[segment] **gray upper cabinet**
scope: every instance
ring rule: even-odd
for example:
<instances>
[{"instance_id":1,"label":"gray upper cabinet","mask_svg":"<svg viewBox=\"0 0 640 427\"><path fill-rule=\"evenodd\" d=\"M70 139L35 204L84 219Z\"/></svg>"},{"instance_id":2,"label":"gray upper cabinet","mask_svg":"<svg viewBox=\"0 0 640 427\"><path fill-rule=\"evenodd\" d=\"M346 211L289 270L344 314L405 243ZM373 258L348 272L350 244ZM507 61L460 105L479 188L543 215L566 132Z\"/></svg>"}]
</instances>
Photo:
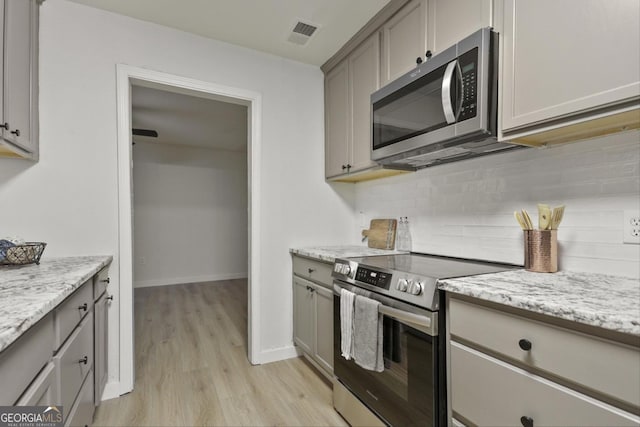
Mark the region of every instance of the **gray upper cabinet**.
<instances>
[{"instance_id":1,"label":"gray upper cabinet","mask_svg":"<svg viewBox=\"0 0 640 427\"><path fill-rule=\"evenodd\" d=\"M349 60L350 101L352 122L351 129L351 164L350 173L375 166L375 162L371 161L371 106L370 95L380 87L380 76L379 72L380 56L379 34L374 34L350 55Z\"/></svg>"},{"instance_id":2,"label":"gray upper cabinet","mask_svg":"<svg viewBox=\"0 0 640 427\"><path fill-rule=\"evenodd\" d=\"M479 29L493 25L493 15L492 0L429 0L428 5L428 46L434 55L451 46L459 41Z\"/></svg>"},{"instance_id":3,"label":"gray upper cabinet","mask_svg":"<svg viewBox=\"0 0 640 427\"><path fill-rule=\"evenodd\" d=\"M418 57L424 58L427 48L427 33L426 29L427 15L427 0L413 0L405 6L382 26L382 66L381 85L383 86L416 67L416 61Z\"/></svg>"},{"instance_id":4,"label":"gray upper cabinet","mask_svg":"<svg viewBox=\"0 0 640 427\"><path fill-rule=\"evenodd\" d=\"M38 100L37 96L38 78L38 21L39 5L36 0L5 0L0 4L2 20L3 60L1 102L2 106L0 122L3 126L0 147L0 155L28 158L38 160Z\"/></svg>"},{"instance_id":5,"label":"gray upper cabinet","mask_svg":"<svg viewBox=\"0 0 640 427\"><path fill-rule=\"evenodd\" d=\"M325 156L325 177L330 178L361 171L376 165L370 158L371 130L370 119L371 112L370 94L379 88L380 49L378 32L360 45L344 60L327 74L325 80L326 141Z\"/></svg>"},{"instance_id":6,"label":"gray upper cabinet","mask_svg":"<svg viewBox=\"0 0 640 427\"><path fill-rule=\"evenodd\" d=\"M325 80L325 131L326 135L325 154L325 173L326 177L330 177L346 173L349 155L350 125L349 77L348 68L348 61L345 60L326 75Z\"/></svg>"},{"instance_id":7,"label":"gray upper cabinet","mask_svg":"<svg viewBox=\"0 0 640 427\"><path fill-rule=\"evenodd\" d=\"M504 6L502 83L502 129L506 137L509 133L563 126L572 121L586 121L595 116L622 112L637 107L640 96L640 3L636 0L539 0L535 1L505 0Z\"/></svg>"}]
</instances>

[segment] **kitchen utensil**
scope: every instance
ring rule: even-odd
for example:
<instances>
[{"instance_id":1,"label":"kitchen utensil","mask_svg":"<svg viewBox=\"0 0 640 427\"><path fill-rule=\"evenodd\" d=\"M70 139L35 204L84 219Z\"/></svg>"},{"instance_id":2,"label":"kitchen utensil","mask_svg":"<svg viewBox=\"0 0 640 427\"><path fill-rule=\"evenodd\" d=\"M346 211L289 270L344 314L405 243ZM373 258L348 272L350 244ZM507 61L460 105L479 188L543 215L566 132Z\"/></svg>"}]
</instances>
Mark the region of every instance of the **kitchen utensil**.
<instances>
[{"instance_id":1,"label":"kitchen utensil","mask_svg":"<svg viewBox=\"0 0 640 427\"><path fill-rule=\"evenodd\" d=\"M368 238L368 248L387 249L394 249L396 237L397 221L396 219L373 219L370 223L370 229L362 231L362 236Z\"/></svg>"},{"instance_id":2,"label":"kitchen utensil","mask_svg":"<svg viewBox=\"0 0 640 427\"><path fill-rule=\"evenodd\" d=\"M520 212L516 211L514 211L514 216L522 229L522 230L526 230L527 228L527 227L522 217L522 215Z\"/></svg>"},{"instance_id":3,"label":"kitchen utensil","mask_svg":"<svg viewBox=\"0 0 640 427\"><path fill-rule=\"evenodd\" d=\"M522 209L522 216L524 221L526 225L526 229L528 230L532 230L534 229L532 221L528 213L525 209Z\"/></svg>"},{"instance_id":4,"label":"kitchen utensil","mask_svg":"<svg viewBox=\"0 0 640 427\"><path fill-rule=\"evenodd\" d=\"M550 207L545 204L538 204L539 230L545 230L550 229L552 212Z\"/></svg>"},{"instance_id":5,"label":"kitchen utensil","mask_svg":"<svg viewBox=\"0 0 640 427\"><path fill-rule=\"evenodd\" d=\"M562 206L555 207L553 210L552 214L551 229L553 230L557 230L560 223L562 221L565 207L564 205L560 205Z\"/></svg>"}]
</instances>

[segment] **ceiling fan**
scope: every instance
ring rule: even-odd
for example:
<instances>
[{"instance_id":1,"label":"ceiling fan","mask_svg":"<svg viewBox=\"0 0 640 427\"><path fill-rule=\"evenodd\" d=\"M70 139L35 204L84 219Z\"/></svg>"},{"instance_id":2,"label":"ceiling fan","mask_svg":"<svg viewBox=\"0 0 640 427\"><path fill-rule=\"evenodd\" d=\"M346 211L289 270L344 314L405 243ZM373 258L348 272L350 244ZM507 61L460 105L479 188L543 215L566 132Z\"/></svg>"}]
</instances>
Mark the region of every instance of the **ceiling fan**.
<instances>
[{"instance_id":1,"label":"ceiling fan","mask_svg":"<svg viewBox=\"0 0 640 427\"><path fill-rule=\"evenodd\" d=\"M132 135L135 136L140 136L157 138L159 136L158 135L157 131L149 129L146 129L132 128ZM132 144L135 145L135 141L132 141Z\"/></svg>"}]
</instances>

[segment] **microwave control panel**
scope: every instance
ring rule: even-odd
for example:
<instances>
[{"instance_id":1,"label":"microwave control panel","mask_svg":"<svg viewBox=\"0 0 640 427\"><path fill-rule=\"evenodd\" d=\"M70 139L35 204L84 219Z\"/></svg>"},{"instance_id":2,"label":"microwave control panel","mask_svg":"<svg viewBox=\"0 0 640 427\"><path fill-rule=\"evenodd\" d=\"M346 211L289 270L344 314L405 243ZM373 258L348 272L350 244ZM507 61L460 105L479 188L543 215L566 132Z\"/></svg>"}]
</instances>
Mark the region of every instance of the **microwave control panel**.
<instances>
[{"instance_id":1,"label":"microwave control panel","mask_svg":"<svg viewBox=\"0 0 640 427\"><path fill-rule=\"evenodd\" d=\"M459 57L459 63L462 75L462 103L458 120L460 122L475 117L477 113L477 79L478 57L478 47L467 52Z\"/></svg>"}]
</instances>

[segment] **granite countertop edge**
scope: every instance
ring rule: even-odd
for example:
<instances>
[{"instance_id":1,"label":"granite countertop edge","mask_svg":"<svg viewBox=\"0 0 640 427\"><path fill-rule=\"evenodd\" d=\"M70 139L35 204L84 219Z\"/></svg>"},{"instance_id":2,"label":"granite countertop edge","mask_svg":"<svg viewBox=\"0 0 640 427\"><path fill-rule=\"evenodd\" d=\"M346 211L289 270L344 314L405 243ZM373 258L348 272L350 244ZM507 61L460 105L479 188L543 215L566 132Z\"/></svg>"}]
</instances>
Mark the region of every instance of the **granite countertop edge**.
<instances>
[{"instance_id":1,"label":"granite countertop edge","mask_svg":"<svg viewBox=\"0 0 640 427\"><path fill-rule=\"evenodd\" d=\"M640 280L631 278L591 273L564 271L552 274L528 272L522 269L505 272L442 280L438 281L438 288L443 291L470 297L586 325L640 337Z\"/></svg>"},{"instance_id":2,"label":"granite countertop edge","mask_svg":"<svg viewBox=\"0 0 640 427\"><path fill-rule=\"evenodd\" d=\"M366 256L388 255L408 253L402 251L371 248L366 246L350 245L338 245L336 246L320 246L296 248L290 248L289 252L292 254L306 257L330 263L334 263L336 258L346 258Z\"/></svg>"},{"instance_id":3,"label":"granite countertop edge","mask_svg":"<svg viewBox=\"0 0 640 427\"><path fill-rule=\"evenodd\" d=\"M0 269L0 354L39 321L45 317L71 294L104 267L112 263L113 257L109 255L103 256L90 256L55 258L43 259L39 265L30 265L9 267Z\"/></svg>"}]
</instances>

